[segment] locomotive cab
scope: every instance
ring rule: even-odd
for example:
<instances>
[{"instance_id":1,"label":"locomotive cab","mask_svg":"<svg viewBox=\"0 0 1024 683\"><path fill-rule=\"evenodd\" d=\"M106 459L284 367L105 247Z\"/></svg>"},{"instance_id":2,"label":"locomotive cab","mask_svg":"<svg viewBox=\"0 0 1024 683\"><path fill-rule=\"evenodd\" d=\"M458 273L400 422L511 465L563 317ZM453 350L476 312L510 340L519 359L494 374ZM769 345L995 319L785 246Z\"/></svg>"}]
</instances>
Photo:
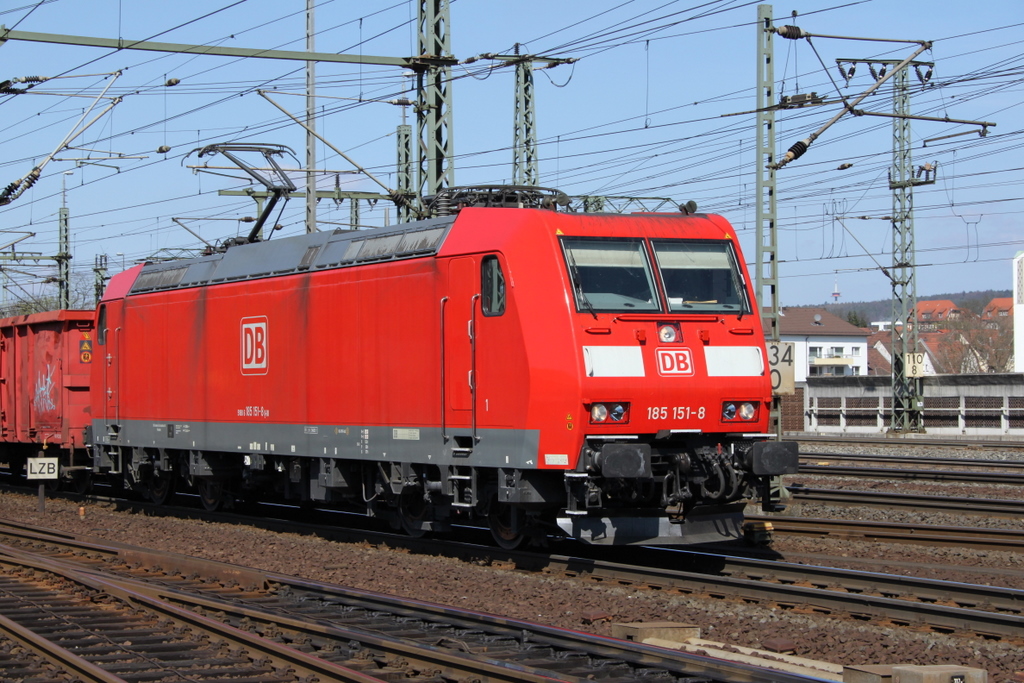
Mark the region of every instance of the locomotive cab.
<instances>
[{"instance_id":1,"label":"locomotive cab","mask_svg":"<svg viewBox=\"0 0 1024 683\"><path fill-rule=\"evenodd\" d=\"M732 227L719 216L664 214L605 215L560 213L548 210L462 208L441 254L450 258L449 274L465 260L464 279L449 278L444 305L444 328L455 331L445 351L447 402L455 404L451 392L465 392L463 423L449 410L459 454L478 467L477 500L509 519L508 539L555 525L566 535L595 544L674 544L711 542L742 536L743 509L750 500L768 499L769 477L797 471L796 443L769 441L770 383L760 319ZM489 317L489 301L502 301L501 317ZM510 434L528 435L512 449ZM497 486L493 501L486 487Z\"/></svg>"},{"instance_id":2,"label":"locomotive cab","mask_svg":"<svg viewBox=\"0 0 1024 683\"><path fill-rule=\"evenodd\" d=\"M797 471L796 443L767 442L771 399L759 318L731 229L716 217L695 216L685 221L650 216L641 230L596 225L558 237L575 308L573 316L582 354L581 401L587 419L576 465L566 479L567 503L558 525L570 535L597 543L659 543L712 541L741 535L742 509L748 500L762 498L767 504L769 477Z\"/></svg>"}]
</instances>

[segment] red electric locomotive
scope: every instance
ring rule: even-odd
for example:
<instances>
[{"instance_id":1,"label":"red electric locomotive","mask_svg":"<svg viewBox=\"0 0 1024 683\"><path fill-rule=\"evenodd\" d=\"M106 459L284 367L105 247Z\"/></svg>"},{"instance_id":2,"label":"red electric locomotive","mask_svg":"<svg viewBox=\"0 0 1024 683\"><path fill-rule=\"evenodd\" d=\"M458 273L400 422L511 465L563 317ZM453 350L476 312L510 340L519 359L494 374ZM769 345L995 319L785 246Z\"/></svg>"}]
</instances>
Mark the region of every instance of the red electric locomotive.
<instances>
[{"instance_id":1,"label":"red electric locomotive","mask_svg":"<svg viewBox=\"0 0 1024 683\"><path fill-rule=\"evenodd\" d=\"M770 387L760 323L734 231L720 216L672 214L574 214L544 208L464 207L452 215L371 231L334 231L239 245L197 259L142 265L114 277L97 309L90 438L94 474L114 476L156 501L165 501L178 486L191 486L210 510L239 499L285 500L351 508L388 519L413 534L446 529L454 522L487 521L498 543L511 548L527 537L559 532L593 543L696 543L740 536L744 501L767 494L767 477L796 471L796 444L768 441Z\"/></svg>"}]
</instances>

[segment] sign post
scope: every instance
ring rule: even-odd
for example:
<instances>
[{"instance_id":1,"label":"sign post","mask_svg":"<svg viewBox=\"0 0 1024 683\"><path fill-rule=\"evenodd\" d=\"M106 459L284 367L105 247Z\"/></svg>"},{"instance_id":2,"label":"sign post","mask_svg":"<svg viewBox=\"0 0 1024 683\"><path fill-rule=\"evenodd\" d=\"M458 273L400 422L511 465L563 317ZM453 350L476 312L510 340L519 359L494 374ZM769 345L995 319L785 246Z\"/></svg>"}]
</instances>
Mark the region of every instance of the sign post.
<instances>
[{"instance_id":1,"label":"sign post","mask_svg":"<svg viewBox=\"0 0 1024 683\"><path fill-rule=\"evenodd\" d=\"M59 467L58 458L54 457L36 457L27 459L27 480L40 480L38 491L38 512L41 513L45 512L45 484L46 480L56 480L59 476Z\"/></svg>"},{"instance_id":2,"label":"sign post","mask_svg":"<svg viewBox=\"0 0 1024 683\"><path fill-rule=\"evenodd\" d=\"M775 429L776 439L781 441L784 433L782 399L783 395L793 395L795 391L794 343L777 341L769 339L766 343L772 391L772 412L776 418ZM762 503L762 510L769 512L782 510L783 487L781 475L770 476L768 485L769 493Z\"/></svg>"},{"instance_id":3,"label":"sign post","mask_svg":"<svg viewBox=\"0 0 1024 683\"><path fill-rule=\"evenodd\" d=\"M795 390L794 342L782 342L766 341L773 395L793 395Z\"/></svg>"}]
</instances>

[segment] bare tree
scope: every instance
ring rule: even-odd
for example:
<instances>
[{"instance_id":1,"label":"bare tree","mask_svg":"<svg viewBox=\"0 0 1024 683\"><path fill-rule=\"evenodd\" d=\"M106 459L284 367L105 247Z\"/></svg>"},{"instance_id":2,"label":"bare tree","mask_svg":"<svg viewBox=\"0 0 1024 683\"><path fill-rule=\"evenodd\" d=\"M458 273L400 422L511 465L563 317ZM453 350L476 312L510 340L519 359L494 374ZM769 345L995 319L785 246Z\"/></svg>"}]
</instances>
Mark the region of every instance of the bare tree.
<instances>
[{"instance_id":1,"label":"bare tree","mask_svg":"<svg viewBox=\"0 0 1024 683\"><path fill-rule=\"evenodd\" d=\"M15 300L0 308L0 317L11 317L59 309L59 297L57 283L50 277L41 284L30 289L10 280L6 288L9 297ZM71 274L70 295L70 309L75 310L88 310L94 308L95 291L94 280L91 273L76 273Z\"/></svg>"},{"instance_id":2,"label":"bare tree","mask_svg":"<svg viewBox=\"0 0 1024 683\"><path fill-rule=\"evenodd\" d=\"M935 356L939 371L951 374L990 373L1009 372L1012 363L1013 345L1013 322L1010 316L994 318L986 320L965 310L960 317L946 321L945 334L937 349Z\"/></svg>"}]
</instances>

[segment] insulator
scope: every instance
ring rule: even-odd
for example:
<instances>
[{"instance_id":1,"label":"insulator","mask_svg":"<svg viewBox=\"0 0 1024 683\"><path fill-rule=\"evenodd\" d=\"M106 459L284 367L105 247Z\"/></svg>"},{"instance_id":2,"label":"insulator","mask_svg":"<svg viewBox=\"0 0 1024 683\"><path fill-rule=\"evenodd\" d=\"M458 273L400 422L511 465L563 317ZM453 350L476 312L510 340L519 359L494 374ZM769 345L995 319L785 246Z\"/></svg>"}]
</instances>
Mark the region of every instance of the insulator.
<instances>
[{"instance_id":1,"label":"insulator","mask_svg":"<svg viewBox=\"0 0 1024 683\"><path fill-rule=\"evenodd\" d=\"M450 199L448 194L442 191L438 193L435 206L435 215L440 216L446 216L450 215L451 208L450 207Z\"/></svg>"},{"instance_id":2,"label":"insulator","mask_svg":"<svg viewBox=\"0 0 1024 683\"><path fill-rule=\"evenodd\" d=\"M163 146L158 147L156 151L158 153L165 154L171 150L171 147L166 145L161 145Z\"/></svg>"},{"instance_id":3,"label":"insulator","mask_svg":"<svg viewBox=\"0 0 1024 683\"><path fill-rule=\"evenodd\" d=\"M856 63L851 63L850 70L849 68L848 75L848 79L852 79L854 77L856 69Z\"/></svg>"},{"instance_id":4,"label":"insulator","mask_svg":"<svg viewBox=\"0 0 1024 683\"><path fill-rule=\"evenodd\" d=\"M249 223L255 222L256 218L249 216L239 218L240 222Z\"/></svg>"},{"instance_id":5,"label":"insulator","mask_svg":"<svg viewBox=\"0 0 1024 683\"><path fill-rule=\"evenodd\" d=\"M13 82L26 83L40 83L50 79L48 77L36 76L30 76L28 77L23 77L15 78Z\"/></svg>"},{"instance_id":6,"label":"insulator","mask_svg":"<svg viewBox=\"0 0 1024 683\"><path fill-rule=\"evenodd\" d=\"M843 67L842 63L837 63L837 66L842 78L848 83L850 79L849 75L847 73Z\"/></svg>"},{"instance_id":7,"label":"insulator","mask_svg":"<svg viewBox=\"0 0 1024 683\"><path fill-rule=\"evenodd\" d=\"M847 162L838 166L837 170L845 170L851 168L853 165L853 163Z\"/></svg>"},{"instance_id":8,"label":"insulator","mask_svg":"<svg viewBox=\"0 0 1024 683\"><path fill-rule=\"evenodd\" d=\"M179 84L180 83L180 79L176 78L172 78L168 80L167 80L165 84L166 87L171 87Z\"/></svg>"},{"instance_id":9,"label":"insulator","mask_svg":"<svg viewBox=\"0 0 1024 683\"><path fill-rule=\"evenodd\" d=\"M794 40L802 38L807 36L807 33L798 27L790 25L785 25L776 30L781 37Z\"/></svg>"},{"instance_id":10,"label":"insulator","mask_svg":"<svg viewBox=\"0 0 1024 683\"><path fill-rule=\"evenodd\" d=\"M806 139L797 142L788 150L787 155L793 160L797 159L805 153L810 143L810 139Z\"/></svg>"},{"instance_id":11,"label":"insulator","mask_svg":"<svg viewBox=\"0 0 1024 683\"><path fill-rule=\"evenodd\" d=\"M876 81L880 78L879 77L878 73L876 70L874 65L869 63L868 67L873 79Z\"/></svg>"},{"instance_id":12,"label":"insulator","mask_svg":"<svg viewBox=\"0 0 1024 683\"><path fill-rule=\"evenodd\" d=\"M887 70L887 66L885 65L881 65L879 71L879 78L884 78L886 74Z\"/></svg>"}]
</instances>

